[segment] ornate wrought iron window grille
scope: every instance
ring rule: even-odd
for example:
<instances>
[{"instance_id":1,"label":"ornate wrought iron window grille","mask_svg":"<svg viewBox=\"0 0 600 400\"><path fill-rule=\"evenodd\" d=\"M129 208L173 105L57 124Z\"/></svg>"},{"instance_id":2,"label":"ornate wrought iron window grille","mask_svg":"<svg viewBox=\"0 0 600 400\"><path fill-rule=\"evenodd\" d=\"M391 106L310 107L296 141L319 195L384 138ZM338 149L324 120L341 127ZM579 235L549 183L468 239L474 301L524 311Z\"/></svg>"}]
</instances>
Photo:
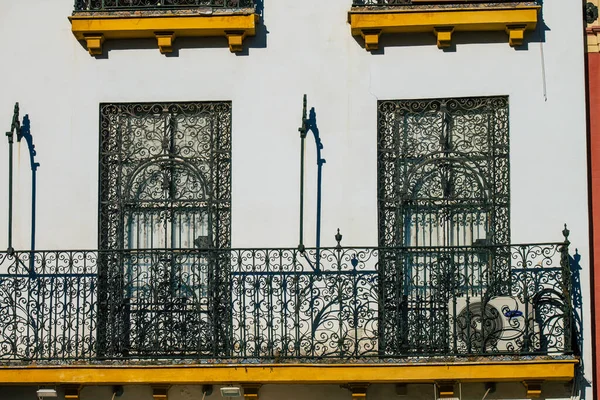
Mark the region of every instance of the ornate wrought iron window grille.
<instances>
[{"instance_id":1,"label":"ornate wrought iron window grille","mask_svg":"<svg viewBox=\"0 0 600 400\"><path fill-rule=\"evenodd\" d=\"M164 351L179 352L213 352L224 344L227 316L229 263L209 255L209 249L225 249L230 247L231 159L231 104L227 102L207 103L171 103L103 104L100 108L101 129L100 142L100 218L99 247L101 251L99 266L100 281L99 302L99 345L106 356L116 353L146 355Z\"/></svg>"},{"instance_id":2,"label":"ornate wrought iron window grille","mask_svg":"<svg viewBox=\"0 0 600 400\"><path fill-rule=\"evenodd\" d=\"M508 246L510 242L509 203L509 170L508 99L503 97L380 101L378 107L378 165L379 245L383 248L408 247L424 250L413 252L381 252L381 295L386 305L380 315L383 351L389 352L418 350L420 339L431 335L439 339L439 351L446 351L449 331L446 323L450 300L459 297L487 298L509 294L511 277ZM468 254L456 250L464 246L477 250ZM457 269L458 265L468 266L465 270Z\"/></svg>"},{"instance_id":3,"label":"ornate wrought iron window grille","mask_svg":"<svg viewBox=\"0 0 600 400\"><path fill-rule=\"evenodd\" d=\"M164 10L183 9L204 8L229 9L244 8L252 8L256 5L254 0L75 0L74 11L116 11L123 10Z\"/></svg>"}]
</instances>

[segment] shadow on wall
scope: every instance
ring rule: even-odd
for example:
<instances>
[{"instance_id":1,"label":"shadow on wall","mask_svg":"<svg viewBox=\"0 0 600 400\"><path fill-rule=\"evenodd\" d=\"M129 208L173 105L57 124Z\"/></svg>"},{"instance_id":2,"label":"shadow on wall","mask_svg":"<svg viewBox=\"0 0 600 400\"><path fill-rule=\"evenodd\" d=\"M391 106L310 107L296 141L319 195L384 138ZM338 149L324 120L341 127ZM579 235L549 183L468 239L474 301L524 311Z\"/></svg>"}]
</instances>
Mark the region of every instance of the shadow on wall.
<instances>
[{"instance_id":1,"label":"shadow on wall","mask_svg":"<svg viewBox=\"0 0 600 400\"><path fill-rule=\"evenodd\" d=\"M584 328L582 319L583 313L583 298L581 286L581 268L580 264L581 256L576 248L574 255L569 257L569 261L571 270L572 297L573 315L572 340L572 348L575 355L582 355L584 344ZM576 375L573 384L573 391L572 395L576 396L581 399L586 399L586 389L592 385L585 377L585 366L582 357L576 368Z\"/></svg>"},{"instance_id":2,"label":"shadow on wall","mask_svg":"<svg viewBox=\"0 0 600 400\"><path fill-rule=\"evenodd\" d=\"M228 43L226 37L182 37L173 41L173 52L165 54L166 57L179 57L179 49L210 48L219 48L228 49ZM110 52L114 50L154 50L158 51L156 39L122 39L118 40L108 40L103 43L103 53L94 57L98 59L107 59ZM256 13L260 16L256 28L256 36L245 38L243 42L243 50L234 54L238 56L248 56L250 48L267 48L267 36L269 32L264 22L264 0L255 0L256 8ZM80 45L87 52L86 42L80 41Z\"/></svg>"}]
</instances>

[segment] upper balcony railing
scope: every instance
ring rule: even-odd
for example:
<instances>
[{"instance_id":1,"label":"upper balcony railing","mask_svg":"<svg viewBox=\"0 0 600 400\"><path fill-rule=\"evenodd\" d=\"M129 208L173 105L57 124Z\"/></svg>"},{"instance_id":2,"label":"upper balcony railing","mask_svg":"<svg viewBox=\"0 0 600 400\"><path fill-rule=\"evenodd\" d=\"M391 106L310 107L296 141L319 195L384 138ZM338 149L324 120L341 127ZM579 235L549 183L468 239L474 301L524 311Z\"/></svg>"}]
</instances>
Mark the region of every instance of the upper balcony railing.
<instances>
[{"instance_id":1,"label":"upper balcony railing","mask_svg":"<svg viewBox=\"0 0 600 400\"><path fill-rule=\"evenodd\" d=\"M296 249L167 250L93 251L47 251L0 253L0 361L47 362L81 361L194 359L275 362L282 360L334 362L351 359L381 360L482 355L562 355L571 353L572 310L571 299L571 273L566 243L495 246L408 248L334 248L300 251Z\"/></svg>"},{"instance_id":2,"label":"upper balcony railing","mask_svg":"<svg viewBox=\"0 0 600 400\"><path fill-rule=\"evenodd\" d=\"M457 5L489 3L519 3L518 1L512 0L353 0L353 6L379 6L383 7L390 6L399 6L422 5L429 5L433 4L438 5L448 5L452 4ZM538 0L531 0L530 3L536 3Z\"/></svg>"},{"instance_id":3,"label":"upper balcony railing","mask_svg":"<svg viewBox=\"0 0 600 400\"><path fill-rule=\"evenodd\" d=\"M205 8L227 9L246 8L252 8L255 4L255 0L75 0L74 11L105 11L146 10L191 9L200 7Z\"/></svg>"}]
</instances>

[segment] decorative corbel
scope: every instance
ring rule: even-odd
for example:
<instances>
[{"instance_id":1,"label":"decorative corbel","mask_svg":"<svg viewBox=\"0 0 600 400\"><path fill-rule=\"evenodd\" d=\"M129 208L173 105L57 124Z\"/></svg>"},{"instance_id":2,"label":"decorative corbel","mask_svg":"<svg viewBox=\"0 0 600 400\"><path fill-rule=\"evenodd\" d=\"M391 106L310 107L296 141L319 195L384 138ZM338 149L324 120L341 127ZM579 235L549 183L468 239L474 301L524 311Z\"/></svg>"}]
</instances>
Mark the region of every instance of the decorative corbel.
<instances>
[{"instance_id":1,"label":"decorative corbel","mask_svg":"<svg viewBox=\"0 0 600 400\"><path fill-rule=\"evenodd\" d=\"M168 400L168 394L169 386L167 385L152 385L153 397L154 400Z\"/></svg>"},{"instance_id":2,"label":"decorative corbel","mask_svg":"<svg viewBox=\"0 0 600 400\"><path fill-rule=\"evenodd\" d=\"M454 393L456 381L438 381L435 383L437 388L439 398L455 398L455 391Z\"/></svg>"},{"instance_id":3,"label":"decorative corbel","mask_svg":"<svg viewBox=\"0 0 600 400\"><path fill-rule=\"evenodd\" d=\"M367 383L351 383L347 385L347 386L350 391L352 396L352 400L366 400L367 395L367 391L369 384Z\"/></svg>"},{"instance_id":4,"label":"decorative corbel","mask_svg":"<svg viewBox=\"0 0 600 400\"><path fill-rule=\"evenodd\" d=\"M64 396L65 400L80 400L80 396L81 386L77 385L69 385L64 387Z\"/></svg>"},{"instance_id":5,"label":"decorative corbel","mask_svg":"<svg viewBox=\"0 0 600 400\"><path fill-rule=\"evenodd\" d=\"M527 381L523 381L523 383L526 389L526 397L529 398L539 398L541 394L542 390L542 385L543 381L535 381L525 380Z\"/></svg>"},{"instance_id":6,"label":"decorative corbel","mask_svg":"<svg viewBox=\"0 0 600 400\"><path fill-rule=\"evenodd\" d=\"M162 54L171 53L173 50L173 43L175 39L175 32L155 32L155 36L157 40L159 49Z\"/></svg>"},{"instance_id":7,"label":"decorative corbel","mask_svg":"<svg viewBox=\"0 0 600 400\"><path fill-rule=\"evenodd\" d=\"M225 33L228 40L229 48L231 52L240 52L244 49L242 44L245 36L245 32L243 31L226 31Z\"/></svg>"},{"instance_id":8,"label":"decorative corbel","mask_svg":"<svg viewBox=\"0 0 600 400\"><path fill-rule=\"evenodd\" d=\"M509 36L509 43L511 47L521 46L523 44L526 27L525 25L511 25L506 27L506 31Z\"/></svg>"},{"instance_id":9,"label":"decorative corbel","mask_svg":"<svg viewBox=\"0 0 600 400\"><path fill-rule=\"evenodd\" d=\"M244 400L258 400L259 398L259 391L262 385L263 384L242 384Z\"/></svg>"},{"instance_id":10,"label":"decorative corbel","mask_svg":"<svg viewBox=\"0 0 600 400\"><path fill-rule=\"evenodd\" d=\"M447 48L451 45L452 35L455 27L434 27L434 34L436 35L438 48L442 49L443 48Z\"/></svg>"},{"instance_id":11,"label":"decorative corbel","mask_svg":"<svg viewBox=\"0 0 600 400\"><path fill-rule=\"evenodd\" d=\"M365 49L369 51L378 50L379 46L379 40L381 33L381 29L372 29L370 30L361 30L361 35L365 42Z\"/></svg>"},{"instance_id":12,"label":"decorative corbel","mask_svg":"<svg viewBox=\"0 0 600 400\"><path fill-rule=\"evenodd\" d=\"M94 56L97 55L101 55L103 51L102 47L104 40L104 36L101 34L84 34L84 39L86 42L86 46L90 55Z\"/></svg>"}]
</instances>

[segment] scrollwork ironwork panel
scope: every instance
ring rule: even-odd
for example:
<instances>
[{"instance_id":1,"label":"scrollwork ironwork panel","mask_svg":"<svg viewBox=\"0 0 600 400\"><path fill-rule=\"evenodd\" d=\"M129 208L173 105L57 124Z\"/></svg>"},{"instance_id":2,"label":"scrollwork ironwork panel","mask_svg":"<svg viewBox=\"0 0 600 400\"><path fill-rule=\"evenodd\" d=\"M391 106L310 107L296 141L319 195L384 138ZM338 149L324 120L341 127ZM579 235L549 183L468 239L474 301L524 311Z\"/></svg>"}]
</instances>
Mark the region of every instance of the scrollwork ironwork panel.
<instances>
[{"instance_id":1,"label":"scrollwork ironwork panel","mask_svg":"<svg viewBox=\"0 0 600 400\"><path fill-rule=\"evenodd\" d=\"M255 5L254 0L75 0L74 11L97 11L140 10L183 9L190 9L203 7L227 9L246 8L251 8Z\"/></svg>"},{"instance_id":2,"label":"scrollwork ironwork panel","mask_svg":"<svg viewBox=\"0 0 600 400\"><path fill-rule=\"evenodd\" d=\"M431 282L444 274L461 272L447 269L462 264L449 249L445 255L443 249L455 246L478 246L482 249L475 259L469 260L470 265L479 267L478 275L463 278L476 280L475 285L498 295L509 294L511 277L507 251L497 246L492 253L487 247L510 243L509 207L508 118L508 98L502 97L422 100L379 101L378 114L378 157L379 243L381 247L437 247L440 258L430 259L429 253L423 253L425 263L419 258L399 258L382 253L381 284L382 295L387 301L381 316L385 336L393 341L385 342L383 352L396 351L393 346L399 346L404 350L419 351L420 347L403 328L416 323L427 332L432 332L444 342L443 326L437 326L438 316L447 313L447 298L418 290L422 283L413 281L420 273L422 265L436 265L436 274L421 277ZM428 306L419 305L419 312L412 313L411 298L428 298ZM397 292L397 286L414 287L413 291Z\"/></svg>"},{"instance_id":3,"label":"scrollwork ironwork panel","mask_svg":"<svg viewBox=\"0 0 600 400\"><path fill-rule=\"evenodd\" d=\"M253 250L234 252L232 260L234 267L233 320L234 348L233 355L262 358L357 358L377 355L377 312L378 308L377 289L377 250L365 249L346 249L342 250L326 249L320 251L322 269L315 273L313 268L317 254L317 250L308 250L303 253L295 250Z\"/></svg>"},{"instance_id":4,"label":"scrollwork ironwork panel","mask_svg":"<svg viewBox=\"0 0 600 400\"><path fill-rule=\"evenodd\" d=\"M311 249L301 252L297 249L147 249L104 251L0 252L0 360L43 361L88 360L162 360L203 359L207 362L312 362L354 360L377 362L393 359L414 360L420 358L508 355L519 356L561 356L571 353L573 317L571 301L571 273L567 246L564 242L508 246L431 248L343 248ZM120 261L129 277L122 279L126 292L119 299L118 317L124 330L104 330L103 307L99 289L102 279L97 273L107 259ZM396 260L397 274L406 277L396 289L399 295L397 330L382 330L380 314L387 306L388 298L381 297L380 268L392 258ZM486 283L488 263L483 259L499 249L508 252L513 284L510 292L500 296L493 294ZM228 299L227 319L218 319L225 326L220 332L213 329L214 313L222 311L214 297ZM211 285L212 271L227 270L231 275L227 288ZM106 353L107 338L109 343L129 351ZM321 255L319 271L314 269L317 253ZM228 290L227 296L217 295L218 290ZM36 275L29 268L31 259L35 267Z\"/></svg>"},{"instance_id":5,"label":"scrollwork ironwork panel","mask_svg":"<svg viewBox=\"0 0 600 400\"><path fill-rule=\"evenodd\" d=\"M204 252L209 249L221 249L230 247L231 159L231 104L227 102L206 102L202 103L101 104L100 185L100 249L118 252L102 252L100 266L100 318L104 337L99 338L100 352L108 356L114 353L144 356L163 351L167 346L174 352L221 352L229 335L226 330L229 308L229 273L227 260L212 260L185 249Z\"/></svg>"},{"instance_id":6,"label":"scrollwork ironwork panel","mask_svg":"<svg viewBox=\"0 0 600 400\"><path fill-rule=\"evenodd\" d=\"M32 360L91 359L95 357L97 320L97 252L77 251L57 251L55 252L16 252L12 254L0 253L0 359ZM34 267L36 272L32 274L30 264Z\"/></svg>"}]
</instances>

